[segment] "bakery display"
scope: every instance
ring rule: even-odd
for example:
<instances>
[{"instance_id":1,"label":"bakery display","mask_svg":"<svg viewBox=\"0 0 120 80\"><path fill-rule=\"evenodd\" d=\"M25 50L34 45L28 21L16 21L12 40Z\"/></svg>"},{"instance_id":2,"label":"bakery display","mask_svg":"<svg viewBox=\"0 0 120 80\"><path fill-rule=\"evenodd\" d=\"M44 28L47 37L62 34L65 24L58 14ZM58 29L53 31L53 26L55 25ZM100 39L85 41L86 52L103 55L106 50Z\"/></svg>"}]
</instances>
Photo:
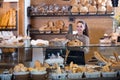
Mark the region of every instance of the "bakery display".
<instances>
[{"instance_id":1,"label":"bakery display","mask_svg":"<svg viewBox=\"0 0 120 80\"><path fill-rule=\"evenodd\" d=\"M24 36L18 35L20 36L15 36L12 31L1 31L0 34L1 41L0 42L0 47L19 47L24 46L24 42L27 40L29 40L32 39L28 36Z\"/></svg>"},{"instance_id":2,"label":"bakery display","mask_svg":"<svg viewBox=\"0 0 120 80\"><path fill-rule=\"evenodd\" d=\"M31 6L32 10L30 13L33 15L37 15L35 14L40 15L59 15L64 14L64 15L68 14L69 10L69 7L71 6L67 5L56 4L44 3L40 4L42 5L35 5Z\"/></svg>"}]
</instances>

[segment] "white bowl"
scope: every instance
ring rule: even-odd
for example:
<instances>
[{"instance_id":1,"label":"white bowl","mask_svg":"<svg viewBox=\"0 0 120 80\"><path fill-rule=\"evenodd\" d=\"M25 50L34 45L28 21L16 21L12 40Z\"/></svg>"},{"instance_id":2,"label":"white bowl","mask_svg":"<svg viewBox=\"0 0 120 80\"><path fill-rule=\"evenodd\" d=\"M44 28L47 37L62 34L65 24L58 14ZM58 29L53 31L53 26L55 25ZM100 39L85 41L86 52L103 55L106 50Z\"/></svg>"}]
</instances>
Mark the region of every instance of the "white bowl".
<instances>
[{"instance_id":1,"label":"white bowl","mask_svg":"<svg viewBox=\"0 0 120 80\"><path fill-rule=\"evenodd\" d=\"M63 79L67 79L67 73L60 73L62 74L55 73L51 73L50 76L51 79L54 80Z\"/></svg>"},{"instance_id":2,"label":"white bowl","mask_svg":"<svg viewBox=\"0 0 120 80\"><path fill-rule=\"evenodd\" d=\"M105 77L117 77L117 72L102 72L102 76Z\"/></svg>"},{"instance_id":3,"label":"white bowl","mask_svg":"<svg viewBox=\"0 0 120 80\"><path fill-rule=\"evenodd\" d=\"M14 75L24 75L29 74L29 72L13 72Z\"/></svg>"},{"instance_id":4,"label":"white bowl","mask_svg":"<svg viewBox=\"0 0 120 80\"><path fill-rule=\"evenodd\" d=\"M101 72L85 72L85 77L88 78L96 78L101 77Z\"/></svg>"},{"instance_id":5,"label":"white bowl","mask_svg":"<svg viewBox=\"0 0 120 80\"><path fill-rule=\"evenodd\" d=\"M31 71L30 74L37 75L42 75L48 73L45 71Z\"/></svg>"},{"instance_id":6,"label":"white bowl","mask_svg":"<svg viewBox=\"0 0 120 80\"><path fill-rule=\"evenodd\" d=\"M82 78L83 74L83 72L78 72L80 73L68 73L68 79L78 79Z\"/></svg>"}]
</instances>

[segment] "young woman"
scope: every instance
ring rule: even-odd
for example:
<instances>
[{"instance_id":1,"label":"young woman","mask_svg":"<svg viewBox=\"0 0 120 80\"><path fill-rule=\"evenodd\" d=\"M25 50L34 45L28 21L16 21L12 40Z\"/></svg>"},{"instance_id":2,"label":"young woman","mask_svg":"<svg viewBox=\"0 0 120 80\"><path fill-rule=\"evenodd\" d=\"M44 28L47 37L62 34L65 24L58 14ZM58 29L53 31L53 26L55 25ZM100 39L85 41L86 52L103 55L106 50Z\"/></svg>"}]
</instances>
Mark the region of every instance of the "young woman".
<instances>
[{"instance_id":1,"label":"young woman","mask_svg":"<svg viewBox=\"0 0 120 80\"><path fill-rule=\"evenodd\" d=\"M67 60L68 65L71 61L72 61L77 64L85 64L84 55L86 52L87 54L89 50L89 46L88 48L89 44L90 40L89 42L88 28L87 24L83 21L78 21L77 24L76 29L77 33L75 34L67 34L66 37L67 39L72 40L76 39L81 41L82 43L83 41L83 46L86 46L81 49L83 50L70 50Z\"/></svg>"}]
</instances>

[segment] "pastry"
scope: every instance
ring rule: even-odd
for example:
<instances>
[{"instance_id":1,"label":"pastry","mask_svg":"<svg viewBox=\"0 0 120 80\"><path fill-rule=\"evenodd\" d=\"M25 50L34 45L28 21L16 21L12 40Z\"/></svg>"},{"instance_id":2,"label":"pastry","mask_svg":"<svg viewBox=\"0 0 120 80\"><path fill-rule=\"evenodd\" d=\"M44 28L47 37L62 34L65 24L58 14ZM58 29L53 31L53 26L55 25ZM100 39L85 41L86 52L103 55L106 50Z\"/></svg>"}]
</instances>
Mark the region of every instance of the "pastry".
<instances>
[{"instance_id":1,"label":"pastry","mask_svg":"<svg viewBox=\"0 0 120 80\"><path fill-rule=\"evenodd\" d=\"M107 11L106 9L107 13L110 13L114 11L114 7L113 9L111 1L107 1L107 6L106 4Z\"/></svg>"},{"instance_id":2,"label":"pastry","mask_svg":"<svg viewBox=\"0 0 120 80\"><path fill-rule=\"evenodd\" d=\"M63 20L58 20L55 22L55 26L64 26L65 24Z\"/></svg>"},{"instance_id":3,"label":"pastry","mask_svg":"<svg viewBox=\"0 0 120 80\"><path fill-rule=\"evenodd\" d=\"M92 6L96 6L96 4L97 4L95 0L91 0L91 4Z\"/></svg>"},{"instance_id":4,"label":"pastry","mask_svg":"<svg viewBox=\"0 0 120 80\"><path fill-rule=\"evenodd\" d=\"M79 7L77 6L72 6L71 11L72 14L78 14L79 12Z\"/></svg>"},{"instance_id":5,"label":"pastry","mask_svg":"<svg viewBox=\"0 0 120 80\"><path fill-rule=\"evenodd\" d=\"M89 8L89 14L96 14L97 12L97 7L95 6L90 5Z\"/></svg>"},{"instance_id":6,"label":"pastry","mask_svg":"<svg viewBox=\"0 0 120 80\"><path fill-rule=\"evenodd\" d=\"M88 8L86 6L82 6L80 9L80 14L87 14L88 12Z\"/></svg>"},{"instance_id":7,"label":"pastry","mask_svg":"<svg viewBox=\"0 0 120 80\"><path fill-rule=\"evenodd\" d=\"M48 21L47 23L48 27L53 27L54 26L54 22L52 21Z\"/></svg>"},{"instance_id":8,"label":"pastry","mask_svg":"<svg viewBox=\"0 0 120 80\"><path fill-rule=\"evenodd\" d=\"M66 26L64 26L61 30L62 33L68 33L69 28Z\"/></svg>"},{"instance_id":9,"label":"pastry","mask_svg":"<svg viewBox=\"0 0 120 80\"><path fill-rule=\"evenodd\" d=\"M101 14L105 14L106 10L106 7L104 6L98 6L98 13Z\"/></svg>"},{"instance_id":10,"label":"pastry","mask_svg":"<svg viewBox=\"0 0 120 80\"><path fill-rule=\"evenodd\" d=\"M60 33L60 29L55 27L53 27L52 30L53 33Z\"/></svg>"},{"instance_id":11,"label":"pastry","mask_svg":"<svg viewBox=\"0 0 120 80\"><path fill-rule=\"evenodd\" d=\"M42 66L43 65L39 62L41 61L36 60L34 64L34 68L37 68Z\"/></svg>"}]
</instances>

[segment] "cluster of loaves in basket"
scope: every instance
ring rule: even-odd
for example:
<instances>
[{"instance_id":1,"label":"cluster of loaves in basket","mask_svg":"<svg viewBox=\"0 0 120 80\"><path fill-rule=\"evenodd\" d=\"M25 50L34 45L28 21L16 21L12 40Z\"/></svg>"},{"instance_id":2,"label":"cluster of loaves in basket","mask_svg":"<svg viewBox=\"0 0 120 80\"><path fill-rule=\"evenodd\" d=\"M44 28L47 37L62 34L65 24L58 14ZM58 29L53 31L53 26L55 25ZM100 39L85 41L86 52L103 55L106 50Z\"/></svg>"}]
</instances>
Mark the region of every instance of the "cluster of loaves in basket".
<instances>
[{"instance_id":1,"label":"cluster of loaves in basket","mask_svg":"<svg viewBox=\"0 0 120 80\"><path fill-rule=\"evenodd\" d=\"M49 21L41 27L39 28L40 32L41 33L45 32L46 33L52 33L50 32L56 33L60 33L60 31L64 32L68 32L68 27L66 26L64 21L62 20L58 20L54 22L53 21Z\"/></svg>"}]
</instances>

